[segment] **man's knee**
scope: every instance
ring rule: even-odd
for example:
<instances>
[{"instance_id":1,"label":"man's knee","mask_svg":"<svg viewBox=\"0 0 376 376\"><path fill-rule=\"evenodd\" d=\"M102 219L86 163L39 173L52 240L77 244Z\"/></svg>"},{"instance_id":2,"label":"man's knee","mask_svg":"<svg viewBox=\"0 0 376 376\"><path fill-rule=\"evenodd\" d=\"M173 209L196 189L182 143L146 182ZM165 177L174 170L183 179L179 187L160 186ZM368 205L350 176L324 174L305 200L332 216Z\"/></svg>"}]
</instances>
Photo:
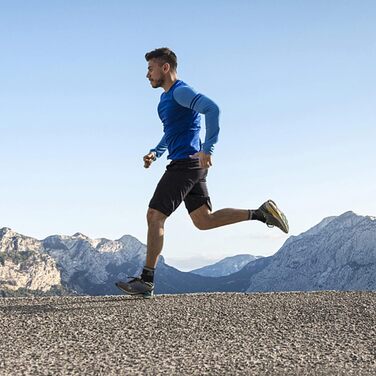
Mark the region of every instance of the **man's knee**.
<instances>
[{"instance_id":1,"label":"man's knee","mask_svg":"<svg viewBox=\"0 0 376 376\"><path fill-rule=\"evenodd\" d=\"M211 227L209 222L205 220L193 220L193 222L196 228L198 228L200 230L209 230Z\"/></svg>"},{"instance_id":2,"label":"man's knee","mask_svg":"<svg viewBox=\"0 0 376 376\"><path fill-rule=\"evenodd\" d=\"M199 229L200 230L208 230L211 228L210 213L210 212L207 207L201 207L190 214L192 220L195 227Z\"/></svg>"},{"instance_id":3,"label":"man's knee","mask_svg":"<svg viewBox=\"0 0 376 376\"><path fill-rule=\"evenodd\" d=\"M166 215L156 209L148 208L147 215L147 220L148 224L161 223L163 224L167 217Z\"/></svg>"}]
</instances>

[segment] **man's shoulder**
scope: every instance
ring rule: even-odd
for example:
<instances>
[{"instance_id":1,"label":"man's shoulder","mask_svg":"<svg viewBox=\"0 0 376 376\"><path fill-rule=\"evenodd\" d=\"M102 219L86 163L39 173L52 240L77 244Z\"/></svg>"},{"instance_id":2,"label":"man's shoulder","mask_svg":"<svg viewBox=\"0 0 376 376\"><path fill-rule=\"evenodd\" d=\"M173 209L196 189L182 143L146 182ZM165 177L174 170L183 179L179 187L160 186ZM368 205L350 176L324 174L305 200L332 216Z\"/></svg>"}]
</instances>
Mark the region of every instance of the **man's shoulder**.
<instances>
[{"instance_id":1,"label":"man's shoulder","mask_svg":"<svg viewBox=\"0 0 376 376\"><path fill-rule=\"evenodd\" d=\"M176 99L176 96L195 94L197 94L197 92L194 88L183 81L179 81L179 82L175 87L173 93L173 95Z\"/></svg>"},{"instance_id":2,"label":"man's shoulder","mask_svg":"<svg viewBox=\"0 0 376 376\"><path fill-rule=\"evenodd\" d=\"M187 88L192 88L189 84L184 81L180 80L178 80L177 85L176 83L175 89L180 88L189 87Z\"/></svg>"}]
</instances>

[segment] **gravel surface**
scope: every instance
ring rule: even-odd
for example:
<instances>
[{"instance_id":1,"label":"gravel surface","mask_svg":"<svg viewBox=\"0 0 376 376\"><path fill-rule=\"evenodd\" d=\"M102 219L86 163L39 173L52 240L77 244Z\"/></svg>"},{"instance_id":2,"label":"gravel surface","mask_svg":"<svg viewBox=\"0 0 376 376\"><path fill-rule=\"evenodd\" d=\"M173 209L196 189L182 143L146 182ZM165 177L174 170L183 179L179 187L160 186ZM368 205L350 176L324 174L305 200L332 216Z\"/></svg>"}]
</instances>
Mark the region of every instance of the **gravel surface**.
<instances>
[{"instance_id":1,"label":"gravel surface","mask_svg":"<svg viewBox=\"0 0 376 376\"><path fill-rule=\"evenodd\" d=\"M9 298L0 299L0 375L7 375L265 375L376 375L376 292L320 292L298 293L255 293L251 294L233 293L161 295L149 300L122 296L90 297Z\"/></svg>"}]
</instances>

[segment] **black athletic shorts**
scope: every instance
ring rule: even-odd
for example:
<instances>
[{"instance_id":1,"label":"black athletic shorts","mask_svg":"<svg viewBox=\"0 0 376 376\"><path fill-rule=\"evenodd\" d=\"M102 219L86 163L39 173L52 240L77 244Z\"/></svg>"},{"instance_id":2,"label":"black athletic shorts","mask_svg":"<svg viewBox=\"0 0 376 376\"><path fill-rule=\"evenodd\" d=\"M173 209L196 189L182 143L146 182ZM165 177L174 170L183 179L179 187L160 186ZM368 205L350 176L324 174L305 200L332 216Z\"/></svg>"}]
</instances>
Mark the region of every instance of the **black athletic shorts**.
<instances>
[{"instance_id":1,"label":"black athletic shorts","mask_svg":"<svg viewBox=\"0 0 376 376\"><path fill-rule=\"evenodd\" d=\"M173 160L166 168L165 172L157 186L154 194L149 204L149 208L156 209L169 217L174 212L183 200L189 213L206 204L211 211L212 209L207 187L206 180L208 169L201 168L198 159Z\"/></svg>"}]
</instances>

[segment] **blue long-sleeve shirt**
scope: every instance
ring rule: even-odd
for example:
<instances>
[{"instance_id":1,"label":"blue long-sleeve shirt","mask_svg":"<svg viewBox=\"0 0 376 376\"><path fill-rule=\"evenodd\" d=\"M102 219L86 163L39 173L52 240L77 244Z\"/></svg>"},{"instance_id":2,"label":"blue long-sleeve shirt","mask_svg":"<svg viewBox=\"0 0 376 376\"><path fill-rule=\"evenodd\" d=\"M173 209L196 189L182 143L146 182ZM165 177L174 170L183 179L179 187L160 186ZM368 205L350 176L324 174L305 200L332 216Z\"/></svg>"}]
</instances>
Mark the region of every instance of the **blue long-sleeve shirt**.
<instances>
[{"instance_id":1,"label":"blue long-sleeve shirt","mask_svg":"<svg viewBox=\"0 0 376 376\"><path fill-rule=\"evenodd\" d=\"M149 151L155 152L157 159L168 149L169 153L167 158L173 160L186 159L197 152L201 150L208 154L213 154L214 146L218 139L219 127L219 108L212 100L196 91L181 80L177 80L168 92L162 93L160 102L158 106L158 114L163 124L164 134L158 145ZM200 128L200 114L204 114L206 129L205 142L202 144L199 136Z\"/></svg>"}]
</instances>

